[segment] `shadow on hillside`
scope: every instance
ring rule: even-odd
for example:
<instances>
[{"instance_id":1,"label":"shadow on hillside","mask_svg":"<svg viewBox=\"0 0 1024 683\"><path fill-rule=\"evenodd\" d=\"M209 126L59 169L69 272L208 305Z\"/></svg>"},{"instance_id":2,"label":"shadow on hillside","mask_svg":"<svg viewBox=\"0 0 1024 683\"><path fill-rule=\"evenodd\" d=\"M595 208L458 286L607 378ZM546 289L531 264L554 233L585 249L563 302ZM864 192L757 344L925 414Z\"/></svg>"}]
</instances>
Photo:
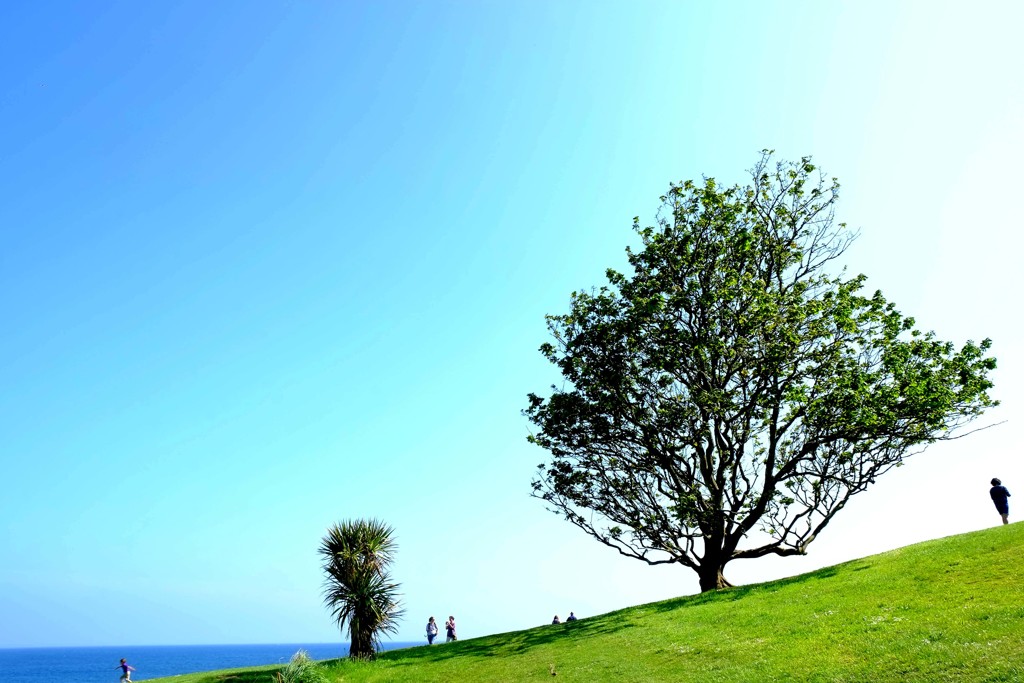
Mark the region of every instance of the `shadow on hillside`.
<instances>
[{"instance_id":1,"label":"shadow on hillside","mask_svg":"<svg viewBox=\"0 0 1024 683\"><path fill-rule=\"evenodd\" d=\"M834 577L842 570L851 571L864 571L872 566L860 560L850 562L817 570L803 574L762 583L740 586L672 599L644 606L660 612L671 611L686 607L718 602L731 602L743 599L752 593L773 592L781 588L809 583Z\"/></svg>"},{"instance_id":2,"label":"shadow on hillside","mask_svg":"<svg viewBox=\"0 0 1024 683\"><path fill-rule=\"evenodd\" d=\"M523 653L533 648L566 639L585 638L613 633L635 627L629 612L649 609L664 612L715 602L730 602L740 600L755 592L773 591L784 587L810 583L834 577L842 571L861 571L871 566L859 560L761 584L742 586L623 609L570 623L542 626L527 630L482 637L454 643L415 647L382 653L379 658L395 665L415 665L429 661L442 661L455 657L476 657L483 658L509 656Z\"/></svg>"},{"instance_id":3,"label":"shadow on hillside","mask_svg":"<svg viewBox=\"0 0 1024 683\"><path fill-rule=\"evenodd\" d=\"M455 657L463 658L470 657L490 658L507 656L524 653L532 648L567 639L588 638L592 636L615 633L635 626L615 618L614 613L556 625L547 625L523 631L513 632L430 646L421 646L381 653L379 659L398 665L415 665L425 661L442 661Z\"/></svg>"},{"instance_id":4,"label":"shadow on hillside","mask_svg":"<svg viewBox=\"0 0 1024 683\"><path fill-rule=\"evenodd\" d=\"M226 673L209 679L218 683L276 683L277 679L274 671L244 671L235 673Z\"/></svg>"},{"instance_id":5,"label":"shadow on hillside","mask_svg":"<svg viewBox=\"0 0 1024 683\"><path fill-rule=\"evenodd\" d=\"M635 627L634 618L630 613L640 610L651 610L666 612L714 602L730 602L740 600L754 592L773 591L781 587L827 579L839 573L841 565L767 583L736 587L627 608L569 623L536 627L528 630L482 637L454 643L415 647L382 653L378 658L394 665L414 665L429 661L442 661L455 657L478 657L483 658L509 656L523 653L533 648L566 639L583 638L614 633Z\"/></svg>"},{"instance_id":6,"label":"shadow on hillside","mask_svg":"<svg viewBox=\"0 0 1024 683\"><path fill-rule=\"evenodd\" d=\"M398 666L417 665L432 661L443 661L453 658L477 657L482 658L501 657L525 653L533 648L558 641L616 633L635 626L629 612L651 609L664 612L715 602L730 602L740 600L755 592L773 592L781 588L829 579L844 571L862 571L873 566L861 560L850 562L783 579L677 598L624 609L570 623L540 626L527 630L487 636L453 643L414 647L381 653L379 659ZM248 679L239 679L237 683L249 683ZM252 679L253 683L263 679Z\"/></svg>"}]
</instances>

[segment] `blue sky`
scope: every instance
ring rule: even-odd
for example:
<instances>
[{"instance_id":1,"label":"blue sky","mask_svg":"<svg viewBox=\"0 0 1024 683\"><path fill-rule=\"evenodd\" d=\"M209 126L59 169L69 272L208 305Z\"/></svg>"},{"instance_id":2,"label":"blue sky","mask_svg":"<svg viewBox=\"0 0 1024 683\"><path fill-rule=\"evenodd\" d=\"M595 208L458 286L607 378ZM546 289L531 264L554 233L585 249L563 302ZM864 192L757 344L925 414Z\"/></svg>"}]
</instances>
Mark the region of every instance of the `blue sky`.
<instances>
[{"instance_id":1,"label":"blue sky","mask_svg":"<svg viewBox=\"0 0 1024 683\"><path fill-rule=\"evenodd\" d=\"M862 231L846 260L922 326L954 341L992 336L998 363L996 395L1004 404L984 419L1007 424L920 454L854 501L802 558L736 563L727 570L733 582L760 581L999 521L986 495L992 475L1024 491L1019 424L1023 379L1020 160L1024 155L1024 57L1015 34L1024 17L1016 3L822 3L384 2L40 3L0 7L0 457L5 480L0 513L0 646L331 641L341 638L321 604L317 545L327 525L344 518L377 516L396 526L400 548L395 570L409 609L398 640L418 640L427 616L457 615L463 637L533 626L572 609L582 615L697 591L693 573L677 568L649 568L592 542L529 497L531 475L545 454L526 443L525 396L557 379L536 350L546 337L543 315L566 310L570 291L601 284L606 267L623 265L633 215L648 223L668 182L705 175L739 183L765 146L790 159L808 154L844 184L839 217Z\"/></svg>"}]
</instances>

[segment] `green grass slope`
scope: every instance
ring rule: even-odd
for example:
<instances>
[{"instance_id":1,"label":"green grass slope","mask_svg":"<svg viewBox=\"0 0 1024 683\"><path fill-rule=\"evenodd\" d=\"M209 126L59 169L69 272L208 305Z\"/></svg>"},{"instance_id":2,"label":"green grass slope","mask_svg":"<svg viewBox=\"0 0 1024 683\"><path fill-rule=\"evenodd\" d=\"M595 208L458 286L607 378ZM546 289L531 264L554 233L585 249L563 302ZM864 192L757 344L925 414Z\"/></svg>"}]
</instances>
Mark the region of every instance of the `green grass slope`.
<instances>
[{"instance_id":1,"label":"green grass slope","mask_svg":"<svg viewBox=\"0 0 1024 683\"><path fill-rule=\"evenodd\" d=\"M782 681L861 682L1024 681L1024 524L1015 524L919 544L791 578L629 608L567 624L553 625L429 647L424 646L383 653L377 661L368 663L335 660L324 664L329 681L350 682L576 681L589 683L605 681L752 682ZM160 679L166 683L270 683L279 666Z\"/></svg>"}]
</instances>

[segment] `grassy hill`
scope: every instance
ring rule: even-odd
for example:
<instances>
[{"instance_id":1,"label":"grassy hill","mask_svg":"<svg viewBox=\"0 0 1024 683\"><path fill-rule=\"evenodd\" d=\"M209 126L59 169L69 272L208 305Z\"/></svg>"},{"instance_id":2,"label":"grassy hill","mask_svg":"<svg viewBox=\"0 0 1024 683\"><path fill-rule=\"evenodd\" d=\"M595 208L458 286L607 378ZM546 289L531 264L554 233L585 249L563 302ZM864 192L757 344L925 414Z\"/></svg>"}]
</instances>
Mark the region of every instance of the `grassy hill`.
<instances>
[{"instance_id":1,"label":"grassy hill","mask_svg":"<svg viewBox=\"0 0 1024 683\"><path fill-rule=\"evenodd\" d=\"M533 681L552 680L593 683L602 681L749 682L785 681L858 682L1024 681L1024 527L1021 523L923 543L782 580L638 606L565 624L470 639L451 644L391 651L370 664L338 660L323 664L329 681L419 683L426 681ZM167 683L270 683L278 666L159 679Z\"/></svg>"}]
</instances>

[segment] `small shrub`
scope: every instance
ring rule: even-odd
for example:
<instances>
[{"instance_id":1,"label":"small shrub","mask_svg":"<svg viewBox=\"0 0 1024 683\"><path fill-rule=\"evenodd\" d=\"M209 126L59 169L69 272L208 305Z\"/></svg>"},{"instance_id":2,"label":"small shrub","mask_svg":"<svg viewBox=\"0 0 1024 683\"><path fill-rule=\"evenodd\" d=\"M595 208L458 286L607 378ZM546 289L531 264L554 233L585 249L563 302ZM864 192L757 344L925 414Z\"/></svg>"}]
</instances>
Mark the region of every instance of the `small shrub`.
<instances>
[{"instance_id":1,"label":"small shrub","mask_svg":"<svg viewBox=\"0 0 1024 683\"><path fill-rule=\"evenodd\" d=\"M311 659L306 651L298 650L283 670L277 674L278 683L329 683L326 675L320 666L315 661Z\"/></svg>"}]
</instances>

